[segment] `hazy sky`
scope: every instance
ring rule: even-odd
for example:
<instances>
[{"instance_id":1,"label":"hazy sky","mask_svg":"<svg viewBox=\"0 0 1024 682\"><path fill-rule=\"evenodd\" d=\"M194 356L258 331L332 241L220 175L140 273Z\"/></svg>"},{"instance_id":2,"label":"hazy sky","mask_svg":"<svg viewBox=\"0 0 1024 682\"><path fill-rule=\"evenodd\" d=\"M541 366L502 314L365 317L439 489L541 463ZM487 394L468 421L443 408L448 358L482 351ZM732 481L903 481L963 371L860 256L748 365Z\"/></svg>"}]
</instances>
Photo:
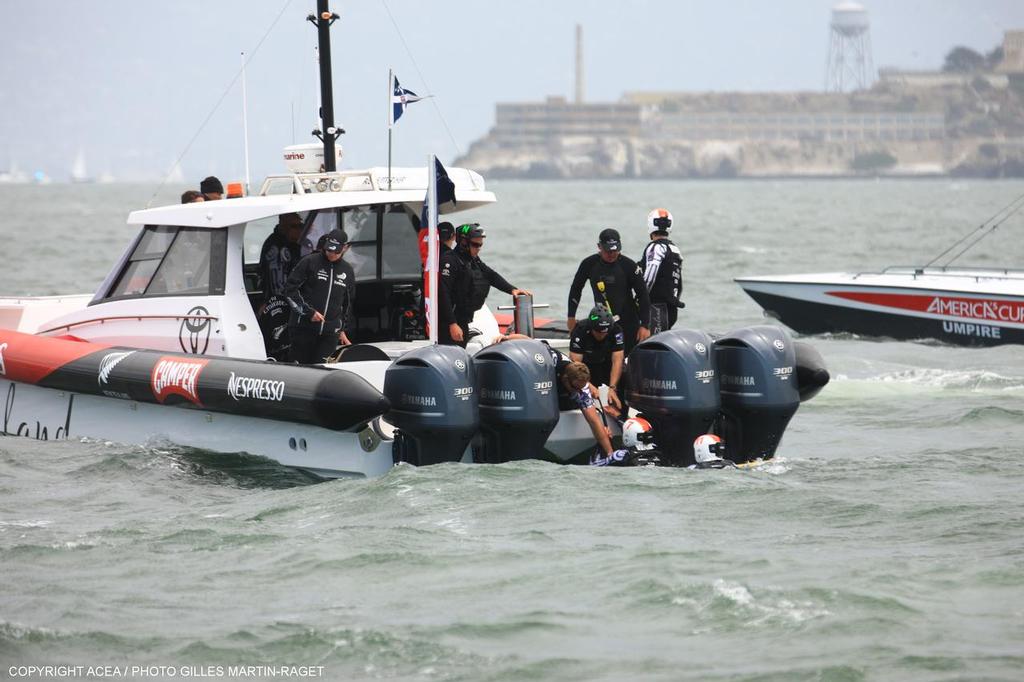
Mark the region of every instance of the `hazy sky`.
<instances>
[{"instance_id":1,"label":"hazy sky","mask_svg":"<svg viewBox=\"0 0 1024 682\"><path fill-rule=\"evenodd\" d=\"M342 16L332 29L337 121L349 132L341 139L349 168L386 164L386 72L392 66L405 86L436 99L415 104L394 129L395 165L422 165L431 151L449 163L492 126L496 101L539 101L552 94L572 96L575 23L584 26L586 94L589 101L614 101L626 90L821 90L824 84L831 0L716 1L478 0L333 0L330 7ZM77 150L84 149L91 174L110 170L121 179L159 179L199 133L181 163L189 182L213 172L225 180L244 177L240 83L228 88L240 69L242 51L253 55L247 70L252 181L281 170L280 149L289 143L311 141L316 106L315 29L303 19L315 8L315 0L175 0L171 2L95 0L57 4L0 0L0 170L13 159L23 171L42 169L58 180L66 178ZM951 46L965 45L985 53L1001 42L1004 29L1024 29L1024 0L882 0L868 4L875 66L938 68ZM252 53L280 13L281 17L257 52Z\"/></svg>"}]
</instances>

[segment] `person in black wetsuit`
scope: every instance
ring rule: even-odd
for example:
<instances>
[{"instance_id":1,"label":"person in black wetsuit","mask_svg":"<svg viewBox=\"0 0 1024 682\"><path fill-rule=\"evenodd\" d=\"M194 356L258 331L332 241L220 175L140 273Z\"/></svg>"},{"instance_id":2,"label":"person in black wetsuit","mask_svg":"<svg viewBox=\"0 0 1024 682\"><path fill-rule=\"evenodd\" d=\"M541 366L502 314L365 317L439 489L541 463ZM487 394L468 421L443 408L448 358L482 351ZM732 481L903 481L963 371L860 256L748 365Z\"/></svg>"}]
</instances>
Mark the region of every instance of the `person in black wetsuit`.
<instances>
[{"instance_id":1,"label":"person in black wetsuit","mask_svg":"<svg viewBox=\"0 0 1024 682\"><path fill-rule=\"evenodd\" d=\"M278 224L262 245L259 268L263 299L257 311L258 320L264 337L267 355L277 360L287 360L290 341L287 331L291 308L283 295L288 276L300 259L299 241L304 223L298 213L287 213L279 216Z\"/></svg>"},{"instance_id":2,"label":"person in black wetsuit","mask_svg":"<svg viewBox=\"0 0 1024 682\"><path fill-rule=\"evenodd\" d=\"M355 291L355 278L353 268L341 258L348 247L347 235L339 228L329 233L324 243L323 252L314 252L301 259L289 275L285 289L285 295L292 309L290 325L291 347L289 357L291 361L306 364L325 362L340 344L351 345L346 330L352 326Z\"/></svg>"},{"instance_id":3,"label":"person in black wetsuit","mask_svg":"<svg viewBox=\"0 0 1024 682\"><path fill-rule=\"evenodd\" d=\"M478 255L486 237L486 232L478 223L460 225L455 232L457 247L442 254L440 260L440 284L438 318L438 340L441 344L466 346L469 336L469 325L474 315L483 305L492 286L508 294L514 295L531 292L513 286L483 262Z\"/></svg>"},{"instance_id":4,"label":"person in black wetsuit","mask_svg":"<svg viewBox=\"0 0 1024 682\"><path fill-rule=\"evenodd\" d=\"M647 326L650 315L648 293L639 267L635 262L621 254L621 238L615 229L605 229L600 233L597 253L587 257L580 263L569 291L567 327L571 333L576 325L576 312L579 305L584 283L589 280L596 304L604 305L620 325L624 334L624 351L627 356L636 343L650 337L650 332Z\"/></svg>"},{"instance_id":5,"label":"person in black wetsuit","mask_svg":"<svg viewBox=\"0 0 1024 682\"><path fill-rule=\"evenodd\" d=\"M598 305L593 308L587 318L577 323L570 337L570 360L578 362L582 362L588 367L592 385L606 384L608 388L608 401L607 412L617 419L622 409L622 404L617 394L617 390L622 371L624 356L624 347L623 332L610 313L602 306Z\"/></svg>"},{"instance_id":6,"label":"person in black wetsuit","mask_svg":"<svg viewBox=\"0 0 1024 682\"><path fill-rule=\"evenodd\" d=\"M682 289L681 271L682 259L680 250L668 237L672 228L673 218L671 213L665 209L655 209L648 214L647 224L650 240L643 253L639 263L650 299L652 314L651 331L655 333L672 328L677 320L678 310L686 305L679 300Z\"/></svg>"}]
</instances>

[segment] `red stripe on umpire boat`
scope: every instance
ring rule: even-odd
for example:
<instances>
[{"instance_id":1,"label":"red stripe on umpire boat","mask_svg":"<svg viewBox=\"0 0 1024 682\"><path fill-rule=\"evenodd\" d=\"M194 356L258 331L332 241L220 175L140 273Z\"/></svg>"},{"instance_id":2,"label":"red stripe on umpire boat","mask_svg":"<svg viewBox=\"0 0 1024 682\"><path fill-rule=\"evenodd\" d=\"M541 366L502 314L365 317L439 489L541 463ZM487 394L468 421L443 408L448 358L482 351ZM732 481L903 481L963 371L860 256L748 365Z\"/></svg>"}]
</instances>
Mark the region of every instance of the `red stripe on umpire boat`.
<instances>
[{"instance_id":1,"label":"red stripe on umpire boat","mask_svg":"<svg viewBox=\"0 0 1024 682\"><path fill-rule=\"evenodd\" d=\"M9 330L0 330L0 377L22 382L35 384L64 365L109 346L105 344L65 340L26 334Z\"/></svg>"},{"instance_id":2,"label":"red stripe on umpire boat","mask_svg":"<svg viewBox=\"0 0 1024 682\"><path fill-rule=\"evenodd\" d=\"M827 295L868 304L911 311L928 313L946 317L982 320L994 322L1017 323L1024 323L1024 302L1017 300L1008 300L988 299L921 294L902 294L848 291L828 291Z\"/></svg>"}]
</instances>

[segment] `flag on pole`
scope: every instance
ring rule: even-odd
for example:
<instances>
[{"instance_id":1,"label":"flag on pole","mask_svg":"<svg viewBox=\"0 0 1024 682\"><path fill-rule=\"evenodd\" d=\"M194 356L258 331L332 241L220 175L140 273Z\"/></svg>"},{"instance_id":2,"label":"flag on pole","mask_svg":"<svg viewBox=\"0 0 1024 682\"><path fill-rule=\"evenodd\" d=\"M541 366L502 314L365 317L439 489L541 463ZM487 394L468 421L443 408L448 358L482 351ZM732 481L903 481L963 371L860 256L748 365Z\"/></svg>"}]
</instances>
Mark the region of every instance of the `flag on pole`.
<instances>
[{"instance_id":1,"label":"flag on pole","mask_svg":"<svg viewBox=\"0 0 1024 682\"><path fill-rule=\"evenodd\" d=\"M404 113L408 105L426 98L400 86L397 76L392 73L390 86L391 96L391 102L389 123L389 127L393 126Z\"/></svg>"},{"instance_id":2,"label":"flag on pole","mask_svg":"<svg viewBox=\"0 0 1024 682\"><path fill-rule=\"evenodd\" d=\"M424 299L429 338L432 343L436 343L438 339L437 320L437 303L439 259L438 225L439 206L449 201L456 203L454 182L450 179L445 169L436 156L430 155L428 162L428 187L424 202L422 223L427 227L428 251L424 274Z\"/></svg>"}]
</instances>

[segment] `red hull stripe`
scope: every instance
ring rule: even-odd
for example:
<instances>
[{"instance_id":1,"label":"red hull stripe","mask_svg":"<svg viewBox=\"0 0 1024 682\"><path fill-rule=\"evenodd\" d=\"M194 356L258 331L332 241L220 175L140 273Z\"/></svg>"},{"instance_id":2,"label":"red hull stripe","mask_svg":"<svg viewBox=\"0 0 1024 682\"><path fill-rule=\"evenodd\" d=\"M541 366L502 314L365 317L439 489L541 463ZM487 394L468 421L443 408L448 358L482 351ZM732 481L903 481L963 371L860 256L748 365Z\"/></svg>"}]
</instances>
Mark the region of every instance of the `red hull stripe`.
<instances>
[{"instance_id":1,"label":"red hull stripe","mask_svg":"<svg viewBox=\"0 0 1024 682\"><path fill-rule=\"evenodd\" d=\"M884 307L932 314L946 317L972 319L1000 323L1024 323L1024 302L1020 301L962 297L941 295L901 294L870 292L846 291L828 291L828 295L840 298Z\"/></svg>"},{"instance_id":2,"label":"red hull stripe","mask_svg":"<svg viewBox=\"0 0 1024 682\"><path fill-rule=\"evenodd\" d=\"M16 381L35 384L62 366L95 352L110 347L109 345L59 339L25 334L9 330L0 329L0 376Z\"/></svg>"}]
</instances>

